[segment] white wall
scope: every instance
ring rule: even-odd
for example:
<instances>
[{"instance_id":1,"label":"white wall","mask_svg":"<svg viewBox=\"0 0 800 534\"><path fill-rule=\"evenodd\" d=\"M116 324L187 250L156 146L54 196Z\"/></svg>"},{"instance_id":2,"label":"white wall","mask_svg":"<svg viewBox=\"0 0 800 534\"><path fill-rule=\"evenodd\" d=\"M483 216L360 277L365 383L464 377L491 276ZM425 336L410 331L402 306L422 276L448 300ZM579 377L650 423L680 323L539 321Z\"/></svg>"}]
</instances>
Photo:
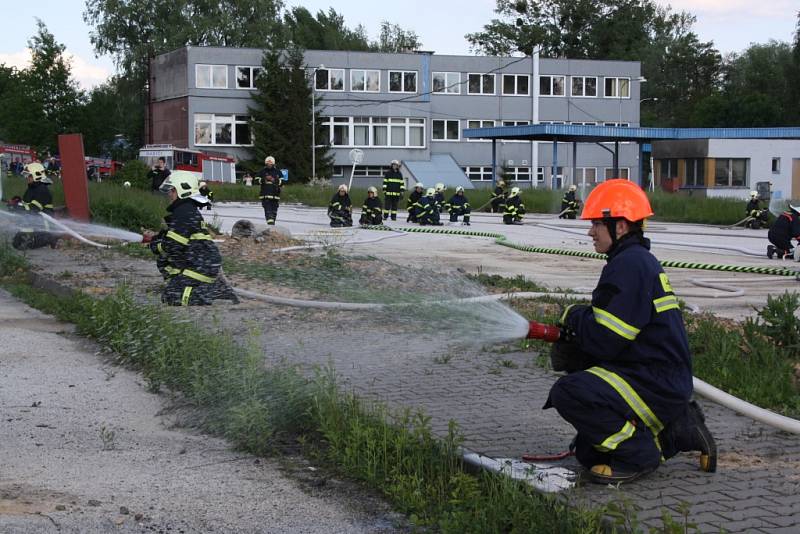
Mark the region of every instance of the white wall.
<instances>
[{"instance_id":1,"label":"white wall","mask_svg":"<svg viewBox=\"0 0 800 534\"><path fill-rule=\"evenodd\" d=\"M800 158L800 140L735 139L709 139L708 158L749 158L749 185L745 188L709 188L707 192L708 196L747 199L750 190L754 190L758 181L772 181L772 199L790 198L792 194L791 188L792 180L792 158ZM772 160L774 156L780 158L780 173L772 173Z\"/></svg>"}]
</instances>

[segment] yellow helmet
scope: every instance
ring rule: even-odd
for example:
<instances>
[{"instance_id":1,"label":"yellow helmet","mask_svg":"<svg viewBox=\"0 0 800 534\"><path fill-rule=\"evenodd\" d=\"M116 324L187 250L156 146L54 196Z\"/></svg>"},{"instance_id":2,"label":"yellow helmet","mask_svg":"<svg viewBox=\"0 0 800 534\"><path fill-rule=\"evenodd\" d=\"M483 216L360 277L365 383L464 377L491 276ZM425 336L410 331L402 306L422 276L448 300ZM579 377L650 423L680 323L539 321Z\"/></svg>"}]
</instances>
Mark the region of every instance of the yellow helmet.
<instances>
[{"instance_id":1,"label":"yellow helmet","mask_svg":"<svg viewBox=\"0 0 800 534\"><path fill-rule=\"evenodd\" d=\"M569 191L575 191L577 190L577 186L574 184L573 184L569 186Z\"/></svg>"},{"instance_id":2,"label":"yellow helmet","mask_svg":"<svg viewBox=\"0 0 800 534\"><path fill-rule=\"evenodd\" d=\"M165 193L174 188L178 194L178 198L185 199L199 194L199 184L196 175L191 172L178 170L173 172L164 180L159 189Z\"/></svg>"},{"instance_id":3,"label":"yellow helmet","mask_svg":"<svg viewBox=\"0 0 800 534\"><path fill-rule=\"evenodd\" d=\"M269 156L265 158L265 164L270 164L274 165L275 163L275 159L273 156Z\"/></svg>"},{"instance_id":4,"label":"yellow helmet","mask_svg":"<svg viewBox=\"0 0 800 534\"><path fill-rule=\"evenodd\" d=\"M34 182L38 182L48 184L53 184L52 180L48 177L44 168L42 164L37 162L33 162L24 166L23 175L27 176L31 176Z\"/></svg>"},{"instance_id":5,"label":"yellow helmet","mask_svg":"<svg viewBox=\"0 0 800 534\"><path fill-rule=\"evenodd\" d=\"M345 184L340 184L338 187L337 191L344 191L346 194L348 191L348 186Z\"/></svg>"}]
</instances>

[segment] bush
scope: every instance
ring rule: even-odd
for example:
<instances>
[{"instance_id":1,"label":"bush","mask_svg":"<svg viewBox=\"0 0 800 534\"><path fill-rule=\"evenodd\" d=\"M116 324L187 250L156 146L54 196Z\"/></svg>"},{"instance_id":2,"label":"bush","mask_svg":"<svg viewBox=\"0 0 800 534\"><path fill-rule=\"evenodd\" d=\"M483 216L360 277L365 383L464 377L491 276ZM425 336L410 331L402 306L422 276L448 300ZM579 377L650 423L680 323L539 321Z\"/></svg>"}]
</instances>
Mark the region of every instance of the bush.
<instances>
[{"instance_id":1,"label":"bush","mask_svg":"<svg viewBox=\"0 0 800 534\"><path fill-rule=\"evenodd\" d=\"M141 231L141 228L157 229L160 225L168 203L168 197L139 189L124 188L117 184L107 182L89 184L90 209L93 221L137 232Z\"/></svg>"},{"instance_id":2,"label":"bush","mask_svg":"<svg viewBox=\"0 0 800 534\"><path fill-rule=\"evenodd\" d=\"M115 175L114 182L121 184L127 181L131 183L132 187L135 188L150 191L151 187L150 179L146 176L151 169L143 161L137 160L132 160L127 162L119 172Z\"/></svg>"}]
</instances>

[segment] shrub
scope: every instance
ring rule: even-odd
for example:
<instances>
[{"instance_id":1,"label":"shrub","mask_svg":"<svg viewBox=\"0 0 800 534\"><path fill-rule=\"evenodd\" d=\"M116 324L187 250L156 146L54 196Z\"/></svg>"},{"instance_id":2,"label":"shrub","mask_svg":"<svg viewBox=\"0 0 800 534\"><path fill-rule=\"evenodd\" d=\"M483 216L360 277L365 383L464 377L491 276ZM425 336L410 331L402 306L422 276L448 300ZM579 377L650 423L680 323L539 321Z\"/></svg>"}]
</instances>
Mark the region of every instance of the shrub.
<instances>
[{"instance_id":1,"label":"shrub","mask_svg":"<svg viewBox=\"0 0 800 534\"><path fill-rule=\"evenodd\" d=\"M114 181L121 184L127 181L131 183L132 187L148 191L151 189L151 185L150 180L147 175L150 169L144 161L136 160L132 160L127 162L119 172L115 176Z\"/></svg>"}]
</instances>

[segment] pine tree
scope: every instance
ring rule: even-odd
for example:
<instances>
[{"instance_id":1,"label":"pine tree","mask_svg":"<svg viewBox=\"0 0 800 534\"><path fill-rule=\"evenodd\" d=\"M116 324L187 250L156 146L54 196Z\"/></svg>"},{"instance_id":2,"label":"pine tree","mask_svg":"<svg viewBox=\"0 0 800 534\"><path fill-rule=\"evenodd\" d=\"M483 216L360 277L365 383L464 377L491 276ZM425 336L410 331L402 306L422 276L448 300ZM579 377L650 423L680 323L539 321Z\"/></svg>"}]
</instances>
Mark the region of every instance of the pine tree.
<instances>
[{"instance_id":1,"label":"pine tree","mask_svg":"<svg viewBox=\"0 0 800 534\"><path fill-rule=\"evenodd\" d=\"M275 49L265 51L262 63L265 72L256 80L256 90L253 95L254 106L250 108L254 138L253 154L255 167L261 164L266 156L275 156L278 167L288 169L291 181L306 182L313 174L311 152L312 139L311 130L311 119L313 94L304 64L303 52L296 47L283 51ZM328 138L323 131L317 98L315 103L316 137L316 176L330 176L333 159L327 146L323 146Z\"/></svg>"}]
</instances>

